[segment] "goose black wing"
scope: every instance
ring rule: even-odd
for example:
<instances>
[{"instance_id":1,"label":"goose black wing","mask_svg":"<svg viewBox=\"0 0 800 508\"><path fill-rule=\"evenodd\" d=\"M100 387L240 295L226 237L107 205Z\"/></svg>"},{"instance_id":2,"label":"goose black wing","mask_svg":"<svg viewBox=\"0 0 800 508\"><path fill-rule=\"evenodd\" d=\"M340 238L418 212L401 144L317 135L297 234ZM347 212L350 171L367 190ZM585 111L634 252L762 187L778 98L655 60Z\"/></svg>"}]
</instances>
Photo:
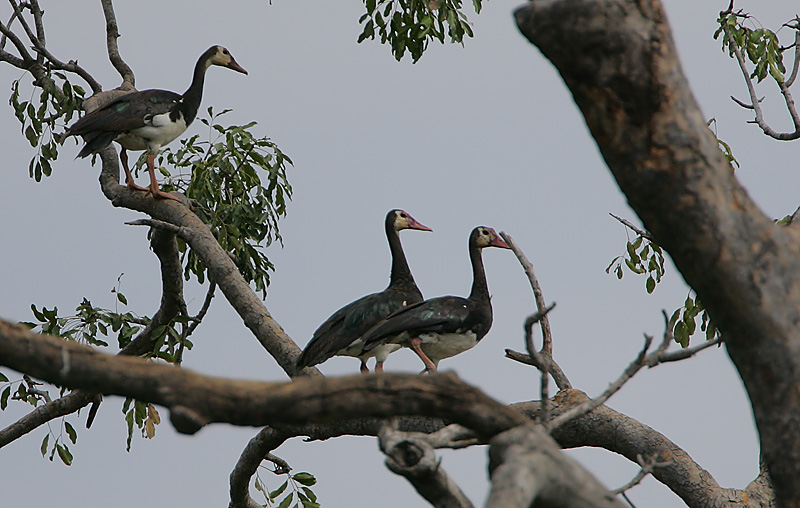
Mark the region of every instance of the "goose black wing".
<instances>
[{"instance_id":1,"label":"goose black wing","mask_svg":"<svg viewBox=\"0 0 800 508\"><path fill-rule=\"evenodd\" d=\"M123 133L145 126L148 119L160 114L170 112L181 99L181 95L166 90L146 90L125 95L87 114L75 123L65 132L65 136L80 135L87 141L87 145L78 156L82 157L104 148L112 141L116 135ZM92 143L96 139L106 141L105 144L97 142ZM91 151L84 153L91 143Z\"/></svg>"},{"instance_id":2,"label":"goose black wing","mask_svg":"<svg viewBox=\"0 0 800 508\"><path fill-rule=\"evenodd\" d=\"M398 310L386 319L377 324L365 333L362 337L365 352L371 350L379 345L392 342L396 338L406 335L417 335L423 333L451 333L468 329L479 321L480 316L476 304L468 299L454 296L446 296L425 301L415 305L411 305Z\"/></svg>"},{"instance_id":3,"label":"goose black wing","mask_svg":"<svg viewBox=\"0 0 800 508\"><path fill-rule=\"evenodd\" d=\"M374 325L405 305L411 300L416 300L415 296L388 290L383 292L371 294L361 298L341 308L332 315L315 331L311 340L305 348L297 363L298 368L316 365L325 361L335 355L340 351L350 346Z\"/></svg>"}]
</instances>

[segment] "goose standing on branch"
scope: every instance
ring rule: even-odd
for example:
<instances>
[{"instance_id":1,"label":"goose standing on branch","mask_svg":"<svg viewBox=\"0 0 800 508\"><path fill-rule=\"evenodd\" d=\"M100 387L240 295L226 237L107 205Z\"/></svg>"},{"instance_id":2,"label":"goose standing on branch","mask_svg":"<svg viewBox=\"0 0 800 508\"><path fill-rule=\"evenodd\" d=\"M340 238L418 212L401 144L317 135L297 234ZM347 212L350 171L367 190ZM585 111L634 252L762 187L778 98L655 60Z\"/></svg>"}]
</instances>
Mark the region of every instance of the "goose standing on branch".
<instances>
[{"instance_id":1,"label":"goose standing on branch","mask_svg":"<svg viewBox=\"0 0 800 508\"><path fill-rule=\"evenodd\" d=\"M491 227L479 226L472 230L469 239L469 252L473 273L472 289L468 298L453 296L443 296L402 308L366 332L361 339L364 344L363 355L390 344L412 348L426 366L422 372L435 373L440 360L451 357L474 347L488 332L492 323L492 310L481 252L486 247L510 248Z\"/></svg>"},{"instance_id":2,"label":"goose standing on branch","mask_svg":"<svg viewBox=\"0 0 800 508\"><path fill-rule=\"evenodd\" d=\"M361 361L360 371L368 374L367 360L372 357L376 358L375 372L383 372L383 363L388 355L401 347L394 344L388 344L363 352L363 343L358 340L363 333L401 307L423 301L422 294L416 285L406 260L399 237L399 231L406 229L414 229L424 231L433 231L417 221L403 210L395 209L388 212L385 221L385 229L390 249L392 260L390 283L384 291L365 296L345 306L337 311L318 327L296 363L298 369L319 364L334 356L347 356L358 357Z\"/></svg>"},{"instance_id":3,"label":"goose standing on branch","mask_svg":"<svg viewBox=\"0 0 800 508\"><path fill-rule=\"evenodd\" d=\"M127 94L87 114L67 129L62 139L75 135L83 138L86 144L78 154L80 158L97 153L114 141L121 145L120 158L126 177L126 183L129 188L148 191L155 197L172 199L180 202L179 198L160 190L154 174L154 160L161 147L169 143L183 133L196 117L201 101L206 70L213 65L223 66L247 75L246 70L239 65L227 49L221 46L213 46L202 54L195 66L192 83L183 95L169 91L154 89ZM126 150L147 150L147 167L150 178L150 188L146 189L135 184L129 168Z\"/></svg>"}]
</instances>

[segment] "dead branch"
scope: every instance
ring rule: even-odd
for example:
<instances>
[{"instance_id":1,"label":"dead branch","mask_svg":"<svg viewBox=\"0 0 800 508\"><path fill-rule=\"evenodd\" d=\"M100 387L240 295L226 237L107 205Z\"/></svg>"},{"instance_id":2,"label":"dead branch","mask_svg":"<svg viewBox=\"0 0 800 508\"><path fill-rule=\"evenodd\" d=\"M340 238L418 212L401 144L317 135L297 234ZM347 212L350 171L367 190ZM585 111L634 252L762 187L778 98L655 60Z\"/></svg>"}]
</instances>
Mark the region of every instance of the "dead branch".
<instances>
[{"instance_id":1,"label":"dead branch","mask_svg":"<svg viewBox=\"0 0 800 508\"><path fill-rule=\"evenodd\" d=\"M609 213L612 217L633 231L639 236L653 242L655 241L651 234L637 227L632 223L626 219L620 217L612 213Z\"/></svg>"},{"instance_id":2,"label":"dead branch","mask_svg":"<svg viewBox=\"0 0 800 508\"><path fill-rule=\"evenodd\" d=\"M556 428L570 419L589 412L603 404L613 395L644 366L652 367L661 362L662 355L674 340L672 331L678 318L677 313L671 318L667 318L666 313L663 313L665 321L665 330L661 344L654 352L648 355L647 353L652 342L652 337L645 335L645 342L641 351L617 379L598 397L561 415L550 422L550 428Z\"/></svg>"},{"instance_id":3,"label":"dead branch","mask_svg":"<svg viewBox=\"0 0 800 508\"><path fill-rule=\"evenodd\" d=\"M135 77L133 71L121 57L119 51L117 40L120 36L112 0L101 0L104 15L106 22L106 41L108 57L110 61L122 78L122 83L119 88L123 90L135 90Z\"/></svg>"},{"instance_id":4,"label":"dead branch","mask_svg":"<svg viewBox=\"0 0 800 508\"><path fill-rule=\"evenodd\" d=\"M406 478L420 495L436 508L474 508L473 504L441 466L433 447L424 438L420 439L417 434L408 433L397 430L396 426L387 421L379 432L379 445L381 450L386 456L386 466L393 472Z\"/></svg>"},{"instance_id":5,"label":"dead branch","mask_svg":"<svg viewBox=\"0 0 800 508\"><path fill-rule=\"evenodd\" d=\"M535 500L538 506L556 506L566 508L625 508L624 504L614 498L609 491L575 461L563 454L557 443L539 425L527 424L506 431L492 438L489 454L490 460L489 467L492 483L490 494L486 504L486 508L524 508L532 506Z\"/></svg>"}]
</instances>

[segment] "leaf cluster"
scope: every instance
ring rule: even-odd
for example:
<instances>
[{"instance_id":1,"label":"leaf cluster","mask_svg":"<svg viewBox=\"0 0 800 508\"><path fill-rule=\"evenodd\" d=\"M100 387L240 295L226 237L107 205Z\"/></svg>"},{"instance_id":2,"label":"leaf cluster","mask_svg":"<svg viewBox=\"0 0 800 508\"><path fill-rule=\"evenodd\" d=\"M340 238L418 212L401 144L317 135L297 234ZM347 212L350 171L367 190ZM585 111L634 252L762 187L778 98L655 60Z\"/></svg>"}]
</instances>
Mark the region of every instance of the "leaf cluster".
<instances>
[{"instance_id":1,"label":"leaf cluster","mask_svg":"<svg viewBox=\"0 0 800 508\"><path fill-rule=\"evenodd\" d=\"M40 446L40 451L43 457L47 456L52 463L54 456L58 455L59 459L67 466L71 465L74 458L64 437L65 431L68 438L75 445L77 441L77 433L72 425L63 417L61 419L61 429L57 437L48 424L49 431L45 436ZM52 444L50 443L52 437Z\"/></svg>"},{"instance_id":2,"label":"leaf cluster","mask_svg":"<svg viewBox=\"0 0 800 508\"><path fill-rule=\"evenodd\" d=\"M656 286L661 280L664 274L664 257L661 247L643 236L638 236L633 242L627 241L625 254L615 257L607 267L605 271L610 274L612 270L618 279L622 279L624 272L622 266L623 263L632 272L638 275L647 274L646 285L646 290L648 294L652 294Z\"/></svg>"},{"instance_id":3,"label":"leaf cluster","mask_svg":"<svg viewBox=\"0 0 800 508\"><path fill-rule=\"evenodd\" d=\"M637 275L647 275L645 287L648 294L652 294L656 287L661 281L665 272L663 251L659 245L640 234L634 241L627 240L625 254L615 257L606 269L606 273L614 273L618 279L622 279L624 274L623 264L632 272ZM719 332L711 320L702 304L695 296L694 300L690 294L685 301L683 306L673 311L673 317L680 316L672 331L675 341L685 348L689 345L690 339L698 330L696 319L700 320L700 330L704 332L708 341L717 337Z\"/></svg>"},{"instance_id":4,"label":"leaf cluster","mask_svg":"<svg viewBox=\"0 0 800 508\"><path fill-rule=\"evenodd\" d=\"M444 43L446 38L453 43L463 44L464 36L473 38L474 34L466 16L462 11L462 0L364 0L367 12L358 20L363 26L363 30L358 39L359 44L368 38L373 40L378 36L382 44L389 43L393 54L397 61L401 60L407 51L415 62L419 60L431 39ZM472 4L477 15L482 7L482 0L473 0Z\"/></svg>"},{"instance_id":5,"label":"leaf cluster","mask_svg":"<svg viewBox=\"0 0 800 508\"><path fill-rule=\"evenodd\" d=\"M0 383L2 387L0 394L0 410L5 410L8 406L8 400L14 400L21 401L36 407L51 400L48 392L38 388L42 383L36 382L27 376L23 376L20 380L11 382L8 377L0 372ZM51 423L47 424L48 430L40 446L40 451L43 457L48 457L51 462L57 454L63 464L70 466L74 458L64 436L65 432L71 444L77 443L77 433L73 425L62 415L60 422L58 436L53 430ZM15 391L13 385L17 385Z\"/></svg>"},{"instance_id":6,"label":"leaf cluster","mask_svg":"<svg viewBox=\"0 0 800 508\"><path fill-rule=\"evenodd\" d=\"M675 325L674 329L672 330L675 341L685 348L689 346L690 339L697 329L696 319L700 318L700 330L704 332L707 340L712 340L718 336L719 331L711 320L700 300L696 296L693 300L690 293L682 307L674 311L672 318L680 316Z\"/></svg>"},{"instance_id":7,"label":"leaf cluster","mask_svg":"<svg viewBox=\"0 0 800 508\"><path fill-rule=\"evenodd\" d=\"M251 132L256 122L243 125L223 126L216 121L230 109L215 114L210 106L208 112L209 118L200 118L201 122L209 127L208 140L201 140L199 134L181 141L181 146L176 150L165 149L159 157L159 165L166 161L181 173L173 177L163 166L160 171L170 177L171 185L196 201L201 209L200 216L211 228L222 248L232 254L243 277L265 296L269 280L269 271L275 268L261 249L281 239L277 221L286 214L286 206L293 193L286 175L287 166L293 163L269 138L256 136ZM204 263L184 243L179 242L187 280L193 274L201 284L206 278Z\"/></svg>"},{"instance_id":8,"label":"leaf cluster","mask_svg":"<svg viewBox=\"0 0 800 508\"><path fill-rule=\"evenodd\" d=\"M783 54L786 48L781 47L777 34L770 30L762 27L754 28L745 27L742 21L753 18L741 11L735 12L723 12L717 20L719 27L714 34L715 40L724 34L722 38L722 48L728 50L729 56L734 57L734 48L731 44L732 40L755 66L750 77L756 78L759 83L769 74L776 82L783 83L786 70L783 61Z\"/></svg>"},{"instance_id":9,"label":"leaf cluster","mask_svg":"<svg viewBox=\"0 0 800 508\"><path fill-rule=\"evenodd\" d=\"M67 316L59 316L57 306L50 309L43 306L40 310L34 303L30 306L37 323L29 322L23 323L32 328L39 326L41 333L61 337L65 339L98 346L107 347L108 343L99 337L108 337L115 332L120 349L128 344L134 335L146 326L149 322L149 318L141 318L130 312L121 313L93 306L85 296L75 310L75 314ZM124 295L117 293L121 303L126 301Z\"/></svg>"},{"instance_id":10,"label":"leaf cluster","mask_svg":"<svg viewBox=\"0 0 800 508\"><path fill-rule=\"evenodd\" d=\"M255 484L256 489L263 494L265 501L262 507L289 508L319 508L320 504L317 501L317 497L310 487L316 484L316 478L311 474L307 472L302 472L290 475L286 472L287 478L280 486L275 489L270 491L261 480L259 475L256 475Z\"/></svg>"},{"instance_id":11,"label":"leaf cluster","mask_svg":"<svg viewBox=\"0 0 800 508\"><path fill-rule=\"evenodd\" d=\"M161 423L160 415L156 409L152 404L143 402L129 398L126 399L122 407L127 429L126 451L130 452L133 434L134 434L134 426L141 431L142 438L151 439L155 437L155 426Z\"/></svg>"},{"instance_id":12,"label":"leaf cluster","mask_svg":"<svg viewBox=\"0 0 800 508\"><path fill-rule=\"evenodd\" d=\"M9 103L14 110L15 116L21 124L21 131L32 146L38 151L29 164L29 175L37 181L41 181L42 176L50 176L52 169L51 162L57 158L59 141L53 132L57 122L69 122L81 108L85 93L82 87L70 83L65 74L58 72L51 72L40 83L36 83L36 87L27 100L22 100L20 93L20 80L12 81Z\"/></svg>"}]
</instances>

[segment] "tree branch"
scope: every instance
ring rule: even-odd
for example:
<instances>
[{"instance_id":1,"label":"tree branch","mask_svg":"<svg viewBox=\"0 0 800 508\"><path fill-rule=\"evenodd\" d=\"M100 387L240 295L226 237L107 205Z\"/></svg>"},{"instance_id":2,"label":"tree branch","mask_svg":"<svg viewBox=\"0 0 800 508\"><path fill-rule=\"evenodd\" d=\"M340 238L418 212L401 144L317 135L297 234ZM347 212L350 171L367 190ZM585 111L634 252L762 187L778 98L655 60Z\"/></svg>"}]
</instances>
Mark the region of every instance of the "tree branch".
<instances>
[{"instance_id":1,"label":"tree branch","mask_svg":"<svg viewBox=\"0 0 800 508\"><path fill-rule=\"evenodd\" d=\"M433 447L424 438L420 438L418 434L399 431L390 423L383 425L378 435L380 448L386 456L386 465L393 472L406 478L420 495L436 508L474 508L473 504L453 480L447 474L437 458Z\"/></svg>"},{"instance_id":2,"label":"tree branch","mask_svg":"<svg viewBox=\"0 0 800 508\"><path fill-rule=\"evenodd\" d=\"M780 506L800 505L800 435L795 431L800 424L800 357L796 346L800 341L800 237L790 228L779 228L761 211L737 181L697 105L682 71L662 6L657 0L534 0L515 12L520 31L555 65L568 87L618 184L645 227L670 256L686 281L696 292L724 336L726 348L746 387L759 433L761 448Z\"/></svg>"},{"instance_id":3,"label":"tree branch","mask_svg":"<svg viewBox=\"0 0 800 508\"><path fill-rule=\"evenodd\" d=\"M576 462L562 453L560 448L541 426L530 424L511 429L496 436L491 440L489 469L491 475L492 487L486 504L486 508L516 508L531 507L536 500L536 506L554 506L566 508L625 508L624 504L614 498L607 489Z\"/></svg>"},{"instance_id":4,"label":"tree branch","mask_svg":"<svg viewBox=\"0 0 800 508\"><path fill-rule=\"evenodd\" d=\"M316 368L306 368L297 373L295 365L301 350L272 317L262 302L244 279L226 251L220 247L209 228L190 209L171 200L156 200L141 192L134 191L119 185L119 166L116 152L110 147L100 153L103 167L100 177L101 189L114 206L127 208L148 214L155 220L172 226L159 225L160 229L168 227L191 247L207 267L210 278L215 281L226 298L261 344L273 357L289 376L307 375L321 375Z\"/></svg>"},{"instance_id":5,"label":"tree branch","mask_svg":"<svg viewBox=\"0 0 800 508\"><path fill-rule=\"evenodd\" d=\"M524 417L449 374L424 378L414 375L357 376L339 379L309 378L287 383L273 383L238 381L203 376L187 370L153 363L145 359L101 354L86 346L31 332L15 324L0 321L0 364L58 385L135 398L171 409L171 422L180 433L195 433L206 424L217 422L255 426L319 422L334 417L338 419L416 415L448 417L486 437L525 422Z\"/></svg>"},{"instance_id":6,"label":"tree branch","mask_svg":"<svg viewBox=\"0 0 800 508\"><path fill-rule=\"evenodd\" d=\"M122 78L122 83L119 88L123 90L135 90L135 77L133 71L121 57L119 51L117 40L120 36L117 23L116 17L114 12L112 0L101 0L104 15L106 22L106 35L107 51L110 61Z\"/></svg>"},{"instance_id":7,"label":"tree branch","mask_svg":"<svg viewBox=\"0 0 800 508\"><path fill-rule=\"evenodd\" d=\"M743 75L748 91L750 98L750 104L744 104L740 101L734 100L740 105L754 111L755 117L754 121L762 130L764 134L778 140L794 140L800 138L800 118L794 106L794 102L790 92L784 82L778 82L779 89L783 95L791 116L796 131L790 133L786 132L780 133L771 128L764 118L763 112L760 102L757 97L755 87L746 66L746 62L741 49L730 34L728 26L723 24L722 27L726 38Z\"/></svg>"},{"instance_id":8,"label":"tree branch","mask_svg":"<svg viewBox=\"0 0 800 508\"><path fill-rule=\"evenodd\" d=\"M175 237L167 232L154 231L151 241L151 247L161 263L162 297L161 304L148 325L126 346L117 354L124 355L139 356L153 349L153 333L156 329L169 324L184 308L182 271ZM85 427L90 428L98 410L101 399L97 394L78 390L38 407L21 419L0 431L0 448L30 432L49 421L75 412L93 402Z\"/></svg>"}]
</instances>

